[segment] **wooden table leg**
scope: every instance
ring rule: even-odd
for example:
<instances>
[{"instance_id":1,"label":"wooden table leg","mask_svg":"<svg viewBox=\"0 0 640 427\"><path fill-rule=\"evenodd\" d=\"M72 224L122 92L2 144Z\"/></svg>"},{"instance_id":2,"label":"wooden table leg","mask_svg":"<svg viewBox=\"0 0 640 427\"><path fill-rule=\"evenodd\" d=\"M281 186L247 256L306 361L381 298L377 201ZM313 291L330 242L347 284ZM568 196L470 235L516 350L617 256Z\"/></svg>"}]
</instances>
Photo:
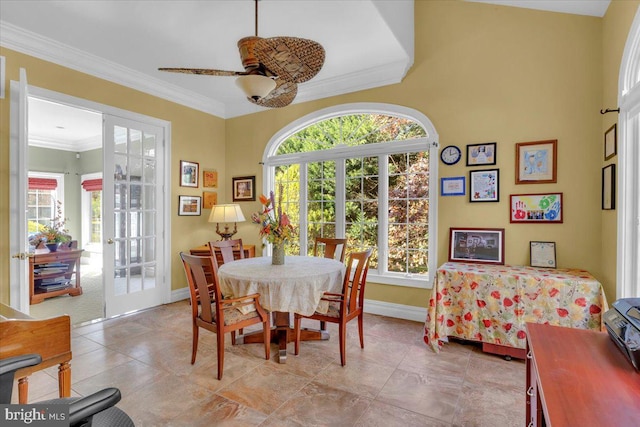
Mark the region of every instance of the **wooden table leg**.
<instances>
[{"instance_id":1,"label":"wooden table leg","mask_svg":"<svg viewBox=\"0 0 640 427\"><path fill-rule=\"evenodd\" d=\"M290 314L287 312L274 312L274 323L276 327L277 342L279 347L278 358L278 363L286 363L287 355L287 343L289 342L290 320Z\"/></svg>"},{"instance_id":2,"label":"wooden table leg","mask_svg":"<svg viewBox=\"0 0 640 427\"><path fill-rule=\"evenodd\" d=\"M59 365L58 373L59 389L59 397L71 397L71 371L70 366L68 362L64 362Z\"/></svg>"},{"instance_id":3,"label":"wooden table leg","mask_svg":"<svg viewBox=\"0 0 640 427\"><path fill-rule=\"evenodd\" d=\"M23 377L25 378L20 378L18 381L18 389L19 401L18 399L19 404L27 404L28 402L28 377Z\"/></svg>"}]
</instances>

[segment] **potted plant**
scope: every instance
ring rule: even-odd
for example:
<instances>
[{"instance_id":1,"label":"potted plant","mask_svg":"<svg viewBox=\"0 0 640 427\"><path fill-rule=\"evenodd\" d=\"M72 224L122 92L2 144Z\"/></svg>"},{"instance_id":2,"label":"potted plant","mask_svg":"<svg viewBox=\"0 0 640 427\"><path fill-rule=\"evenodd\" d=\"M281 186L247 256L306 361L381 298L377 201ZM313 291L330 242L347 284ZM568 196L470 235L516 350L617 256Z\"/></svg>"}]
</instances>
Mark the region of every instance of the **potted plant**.
<instances>
[{"instance_id":1,"label":"potted plant","mask_svg":"<svg viewBox=\"0 0 640 427\"><path fill-rule=\"evenodd\" d=\"M44 243L51 252L55 252L58 248L58 244L71 240L71 236L68 234L68 230L64 228L66 221L66 219L62 217L62 212L61 203L57 200L56 215L51 221L51 225L43 225L40 227L39 232L30 239L30 243L36 247L41 243Z\"/></svg>"}]
</instances>

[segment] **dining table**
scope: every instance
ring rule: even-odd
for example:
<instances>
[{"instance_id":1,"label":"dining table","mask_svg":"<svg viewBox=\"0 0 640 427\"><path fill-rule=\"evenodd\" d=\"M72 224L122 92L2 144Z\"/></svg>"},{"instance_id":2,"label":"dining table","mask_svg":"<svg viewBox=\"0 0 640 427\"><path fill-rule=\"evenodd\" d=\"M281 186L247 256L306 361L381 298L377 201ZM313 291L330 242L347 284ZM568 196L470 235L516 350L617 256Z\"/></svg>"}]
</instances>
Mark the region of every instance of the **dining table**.
<instances>
[{"instance_id":1,"label":"dining table","mask_svg":"<svg viewBox=\"0 0 640 427\"><path fill-rule=\"evenodd\" d=\"M291 325L291 313L310 315L317 311L326 313L328 309L326 302L320 300L325 292L338 293L342 291L345 265L337 260L320 257L286 255L284 265L272 265L272 258L268 256L242 259L223 264L217 272L222 295L234 297L259 293L261 306L273 314L274 325L271 339L279 344L278 363L286 363L287 351L287 344L295 340L294 330ZM301 331L301 340L329 340L329 333L325 330L305 328ZM263 342L263 335L261 331L241 335L236 338L236 344Z\"/></svg>"}]
</instances>

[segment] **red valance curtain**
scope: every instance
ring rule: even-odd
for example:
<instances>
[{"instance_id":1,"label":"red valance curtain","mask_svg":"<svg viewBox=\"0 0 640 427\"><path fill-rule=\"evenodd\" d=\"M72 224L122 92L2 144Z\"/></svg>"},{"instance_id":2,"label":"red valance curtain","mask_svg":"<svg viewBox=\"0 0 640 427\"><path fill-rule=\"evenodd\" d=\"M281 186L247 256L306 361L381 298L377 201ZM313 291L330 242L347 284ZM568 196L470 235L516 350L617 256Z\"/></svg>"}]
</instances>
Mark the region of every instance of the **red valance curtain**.
<instances>
[{"instance_id":1,"label":"red valance curtain","mask_svg":"<svg viewBox=\"0 0 640 427\"><path fill-rule=\"evenodd\" d=\"M28 177L28 190L55 190L57 187L57 180L52 178L40 178Z\"/></svg>"},{"instance_id":2,"label":"red valance curtain","mask_svg":"<svg viewBox=\"0 0 640 427\"><path fill-rule=\"evenodd\" d=\"M101 178L99 179L92 179L86 180L82 182L82 186L85 191L101 191L102 189L102 180Z\"/></svg>"}]
</instances>

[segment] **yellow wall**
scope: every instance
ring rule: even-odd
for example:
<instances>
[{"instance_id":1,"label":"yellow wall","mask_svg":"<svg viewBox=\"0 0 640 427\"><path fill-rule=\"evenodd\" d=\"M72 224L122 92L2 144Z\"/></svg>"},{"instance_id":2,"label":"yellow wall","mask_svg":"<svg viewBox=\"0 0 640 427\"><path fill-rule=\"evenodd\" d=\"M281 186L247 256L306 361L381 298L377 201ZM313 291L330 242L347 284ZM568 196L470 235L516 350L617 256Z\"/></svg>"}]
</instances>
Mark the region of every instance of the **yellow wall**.
<instances>
[{"instance_id":1,"label":"yellow wall","mask_svg":"<svg viewBox=\"0 0 640 427\"><path fill-rule=\"evenodd\" d=\"M173 130L172 167L172 289L186 285L175 254L214 237L203 210L203 217L177 217L177 194L200 195L201 190L178 188L178 164L181 159L201 162L200 167L218 169L220 181L219 202L230 202L227 193L232 176L256 175L258 192L262 187L262 169L259 163L268 140L286 124L318 109L349 102L381 102L403 105L419 110L430 118L440 135L441 146L456 144L464 151L467 144L497 141L497 166L500 170L500 203L469 203L467 197L447 197L439 199L438 264L447 261L448 227L505 227L507 264L528 264L529 240L555 240L559 267L585 267L604 283L609 300L615 299L615 213L600 211L600 181L603 158L602 133L617 118L600 116L599 109L616 105L618 70L621 54L632 19L640 1L612 1L605 19L456 1L415 1L415 65L399 84L266 111L224 121L157 98L4 49L0 54L7 56L7 78L17 80L19 67L27 67L30 84L171 121ZM548 139L558 139L558 183L515 185L515 143ZM538 193L564 192L564 224L509 224L509 194ZM1 100L0 236L8 236L8 101ZM429 290L370 284L366 298L414 306L426 307ZM1 260L0 266L1 300L7 302L8 264L8 237L0 239ZM240 237L261 251L256 227L247 221L238 225ZM440 177L467 175L470 169L462 161L453 167L440 165ZM259 209L259 202L240 203L246 216Z\"/></svg>"},{"instance_id":2,"label":"yellow wall","mask_svg":"<svg viewBox=\"0 0 640 427\"><path fill-rule=\"evenodd\" d=\"M225 169L225 149L224 120L213 116L63 67L0 47L0 54L6 57L7 82L19 79L19 68L26 68L29 84L39 87L169 121L172 125L171 178L172 185L170 190L172 239L171 255L172 265L172 290L186 286L183 270L177 255L180 251L187 250L196 243L201 244L205 241L202 236L211 231L205 213L200 217L178 216L178 194L202 196L202 187L195 189L179 187L179 163L181 159L200 162L200 168L217 169L224 177ZM0 301L9 303L9 274L9 139L10 95L8 91L4 99L0 100L0 285ZM226 197L223 186L218 191L221 198Z\"/></svg>"}]
</instances>

